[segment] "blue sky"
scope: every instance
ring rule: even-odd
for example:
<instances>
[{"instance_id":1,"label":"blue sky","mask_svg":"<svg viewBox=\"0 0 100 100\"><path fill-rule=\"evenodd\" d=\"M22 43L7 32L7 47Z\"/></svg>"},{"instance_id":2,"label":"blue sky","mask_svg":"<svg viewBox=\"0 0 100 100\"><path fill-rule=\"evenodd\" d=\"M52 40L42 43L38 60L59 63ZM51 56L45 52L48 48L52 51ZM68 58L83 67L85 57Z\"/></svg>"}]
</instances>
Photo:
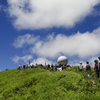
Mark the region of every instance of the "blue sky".
<instances>
[{"instance_id":1,"label":"blue sky","mask_svg":"<svg viewBox=\"0 0 100 100\"><path fill-rule=\"evenodd\" d=\"M100 57L100 0L68 0L0 0L0 53L0 71L2 71L6 69L12 69L16 68L20 64L27 64L29 60L33 63L36 64L36 63L40 63L44 64L46 60L46 63L53 63L53 64L57 63L57 58L62 55L66 56L68 59L68 64L73 65L78 65L81 60L84 64L85 67L85 65L86 60L90 62L91 66L93 66L93 62L99 55Z\"/></svg>"}]
</instances>

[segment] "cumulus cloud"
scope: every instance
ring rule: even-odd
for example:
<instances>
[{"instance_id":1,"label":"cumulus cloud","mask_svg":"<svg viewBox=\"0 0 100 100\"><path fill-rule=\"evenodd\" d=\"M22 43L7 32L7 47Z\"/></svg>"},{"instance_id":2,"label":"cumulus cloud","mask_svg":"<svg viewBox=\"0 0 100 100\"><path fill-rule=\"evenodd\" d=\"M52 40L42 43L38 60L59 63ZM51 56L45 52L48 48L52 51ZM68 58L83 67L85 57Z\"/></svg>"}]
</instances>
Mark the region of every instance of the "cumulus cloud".
<instances>
[{"instance_id":1,"label":"cumulus cloud","mask_svg":"<svg viewBox=\"0 0 100 100\"><path fill-rule=\"evenodd\" d=\"M72 56L76 55L80 57L80 58L83 57L93 56L99 54L100 52L100 27L99 28L90 33L91 32L87 32L83 33L78 32L74 35L68 36L63 34L59 34L55 36L53 35L51 35L49 39L49 36L48 39L45 41L40 41L42 40L37 41L31 49L30 48L31 53L36 53L34 54L40 55L44 57L48 57L51 58L49 57L53 58L56 57L62 53L63 54L67 55Z\"/></svg>"},{"instance_id":2,"label":"cumulus cloud","mask_svg":"<svg viewBox=\"0 0 100 100\"><path fill-rule=\"evenodd\" d=\"M78 56L79 58L83 58L90 57L100 54L100 27L92 31L91 33L89 32L82 33L78 32L76 34L68 36L63 34L54 35L54 33L50 35L49 35L45 38L43 39L39 38L38 40L36 39L38 41L32 42L34 38L38 38L37 37L33 37L30 35L31 38L29 43L32 43L30 48L28 48L30 52L30 53L34 55L34 54L39 57L50 58L55 58L62 54L69 56ZM22 37L26 36L27 35L22 35L24 36L19 36L24 39L22 40L26 42L23 43L28 43L29 40L25 38ZM17 42L16 39L14 43L16 44L16 41L18 46L16 47L22 47L18 45L20 45L20 42Z\"/></svg>"},{"instance_id":3,"label":"cumulus cloud","mask_svg":"<svg viewBox=\"0 0 100 100\"><path fill-rule=\"evenodd\" d=\"M39 39L39 35L38 37L34 37L34 35L27 34L25 35L19 36L14 42L12 45L17 48L23 47L25 45L31 45L32 44Z\"/></svg>"},{"instance_id":4,"label":"cumulus cloud","mask_svg":"<svg viewBox=\"0 0 100 100\"><path fill-rule=\"evenodd\" d=\"M100 3L100 0L7 0L8 2L8 12L11 18L13 18L13 24L16 28L21 30L22 29L39 29L43 28L60 27L68 27L66 28L72 27L78 22L83 20L86 16L92 13L94 9L94 6Z\"/></svg>"},{"instance_id":5,"label":"cumulus cloud","mask_svg":"<svg viewBox=\"0 0 100 100\"><path fill-rule=\"evenodd\" d=\"M33 64L37 64L35 63L40 64L41 64L45 65L45 62L47 66L47 64L55 63L53 62L52 61L42 57L40 57L32 61Z\"/></svg>"},{"instance_id":6,"label":"cumulus cloud","mask_svg":"<svg viewBox=\"0 0 100 100\"><path fill-rule=\"evenodd\" d=\"M28 63L29 60L33 58L32 55L26 55L22 57L16 56L14 57L13 60L15 63L18 63L21 59L23 63L24 60L24 63Z\"/></svg>"},{"instance_id":7,"label":"cumulus cloud","mask_svg":"<svg viewBox=\"0 0 100 100\"><path fill-rule=\"evenodd\" d=\"M31 62L29 63L36 65L36 63L39 64L46 65L44 64L48 65L46 64L53 64L51 63L55 64L55 62L51 62L53 61L47 59L43 57L35 58L37 59L31 59L33 58L32 55L26 55L21 57L19 56L12 57L14 58L12 59L15 63L19 63L24 64L22 63L28 64L29 60L31 60Z\"/></svg>"}]
</instances>

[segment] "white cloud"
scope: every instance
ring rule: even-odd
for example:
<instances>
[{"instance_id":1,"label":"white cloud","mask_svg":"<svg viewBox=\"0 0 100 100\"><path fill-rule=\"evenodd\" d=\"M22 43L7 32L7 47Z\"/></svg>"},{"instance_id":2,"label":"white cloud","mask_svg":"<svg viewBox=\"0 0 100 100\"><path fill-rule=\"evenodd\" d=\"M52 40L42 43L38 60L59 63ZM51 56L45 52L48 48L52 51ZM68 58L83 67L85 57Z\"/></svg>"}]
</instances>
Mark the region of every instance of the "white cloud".
<instances>
[{"instance_id":1,"label":"white cloud","mask_svg":"<svg viewBox=\"0 0 100 100\"><path fill-rule=\"evenodd\" d=\"M30 59L34 58L31 56L33 55L26 55L22 57L16 56L14 57L13 60L16 64L17 63L21 60L25 62L23 63L28 63Z\"/></svg>"},{"instance_id":2,"label":"white cloud","mask_svg":"<svg viewBox=\"0 0 100 100\"><path fill-rule=\"evenodd\" d=\"M33 58L32 55L26 55L21 57L17 56L13 57L13 59L12 60L16 63L24 64L28 64L30 59L30 63L36 65L36 63L39 64L45 65L46 62L46 66L48 64L53 64L51 63L55 64L55 62L51 62L53 61L47 59L43 57L40 57L36 59L31 59Z\"/></svg>"},{"instance_id":3,"label":"white cloud","mask_svg":"<svg viewBox=\"0 0 100 100\"><path fill-rule=\"evenodd\" d=\"M7 0L8 2L9 7L8 8L8 12L11 18L12 16L13 20L13 25L18 29L35 29L55 27L73 27L77 22L81 21L88 15L92 13L93 13L94 8L93 7L99 3L100 3L100 0Z\"/></svg>"},{"instance_id":4,"label":"white cloud","mask_svg":"<svg viewBox=\"0 0 100 100\"><path fill-rule=\"evenodd\" d=\"M37 64L41 64L45 65L46 62L46 66L48 64L54 63L53 64L55 63L45 58L41 57L40 57L32 61L32 62L35 66L36 62Z\"/></svg>"},{"instance_id":5,"label":"white cloud","mask_svg":"<svg viewBox=\"0 0 100 100\"><path fill-rule=\"evenodd\" d=\"M32 44L38 40L40 38L38 37L34 37L33 35L28 34L20 36L14 41L13 46L17 48L23 47L24 45L28 45Z\"/></svg>"},{"instance_id":6,"label":"white cloud","mask_svg":"<svg viewBox=\"0 0 100 100\"><path fill-rule=\"evenodd\" d=\"M100 54L100 27L92 31L91 33L89 32L82 33L78 32L76 34L68 36L63 34L54 35L54 33L50 35L49 35L43 39L41 41L41 38L40 38L34 42L32 42L34 38L38 38L36 37L31 37L30 42L28 42L29 40L25 38L21 38L26 42L21 42L24 43L28 43L28 44L32 43L31 48L28 48L33 55L35 54L35 55L39 57L50 58L55 58L62 54L72 57L70 56L78 56L79 58L83 58L90 57ZM19 46L20 42L17 41L15 40L14 44L16 44L16 41L17 43L17 47L23 47L21 46L23 45ZM25 35L21 36L24 37L24 36Z\"/></svg>"},{"instance_id":7,"label":"white cloud","mask_svg":"<svg viewBox=\"0 0 100 100\"><path fill-rule=\"evenodd\" d=\"M33 47L32 46L30 50L34 55L34 53L40 56L52 58L56 57L62 53L63 54L71 56L77 55L78 56L81 58L92 56L96 55L100 53L100 26L99 28L95 30L91 33L87 32L83 33L77 32L75 35L67 36L63 34L59 34L55 36L53 35L49 36L51 35L49 35L48 39L42 41L40 40L35 43Z\"/></svg>"}]
</instances>

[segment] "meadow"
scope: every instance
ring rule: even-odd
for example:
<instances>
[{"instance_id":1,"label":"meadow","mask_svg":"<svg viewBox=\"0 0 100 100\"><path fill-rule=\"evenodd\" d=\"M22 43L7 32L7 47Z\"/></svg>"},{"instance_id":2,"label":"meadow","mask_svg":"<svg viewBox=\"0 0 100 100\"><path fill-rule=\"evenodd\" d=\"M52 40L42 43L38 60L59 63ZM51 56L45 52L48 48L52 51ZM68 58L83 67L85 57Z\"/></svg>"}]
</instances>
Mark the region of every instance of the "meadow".
<instances>
[{"instance_id":1,"label":"meadow","mask_svg":"<svg viewBox=\"0 0 100 100\"><path fill-rule=\"evenodd\" d=\"M100 79L97 80L94 72L89 75L92 77L88 78L87 75L89 73L83 72L79 72L77 66L76 67L72 67L72 70L70 71L65 70L60 72L58 71L50 71L46 69L36 68L26 69L22 69L18 70L18 69L7 70L0 72L0 100L100 100Z\"/></svg>"}]
</instances>

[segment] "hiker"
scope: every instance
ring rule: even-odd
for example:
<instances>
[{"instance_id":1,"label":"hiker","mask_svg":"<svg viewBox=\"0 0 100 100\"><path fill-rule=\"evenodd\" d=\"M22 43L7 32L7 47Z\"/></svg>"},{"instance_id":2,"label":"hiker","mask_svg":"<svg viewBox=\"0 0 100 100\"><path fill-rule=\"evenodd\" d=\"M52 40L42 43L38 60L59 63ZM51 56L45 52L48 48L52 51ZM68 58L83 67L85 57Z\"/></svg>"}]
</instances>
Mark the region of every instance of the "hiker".
<instances>
[{"instance_id":1,"label":"hiker","mask_svg":"<svg viewBox=\"0 0 100 100\"><path fill-rule=\"evenodd\" d=\"M54 67L57 72L57 65L55 63L55 67Z\"/></svg>"},{"instance_id":2,"label":"hiker","mask_svg":"<svg viewBox=\"0 0 100 100\"><path fill-rule=\"evenodd\" d=\"M24 70L25 69L25 65L23 65Z\"/></svg>"},{"instance_id":3,"label":"hiker","mask_svg":"<svg viewBox=\"0 0 100 100\"><path fill-rule=\"evenodd\" d=\"M54 67L52 63L51 65L51 69L54 70Z\"/></svg>"},{"instance_id":4,"label":"hiker","mask_svg":"<svg viewBox=\"0 0 100 100\"><path fill-rule=\"evenodd\" d=\"M69 68L66 70L71 71L72 70L71 67L67 67Z\"/></svg>"},{"instance_id":5,"label":"hiker","mask_svg":"<svg viewBox=\"0 0 100 100\"><path fill-rule=\"evenodd\" d=\"M86 72L90 72L91 70L91 65L90 67L89 62L86 62Z\"/></svg>"},{"instance_id":6,"label":"hiker","mask_svg":"<svg viewBox=\"0 0 100 100\"><path fill-rule=\"evenodd\" d=\"M34 64L33 65L32 63L31 68L34 68Z\"/></svg>"},{"instance_id":7,"label":"hiker","mask_svg":"<svg viewBox=\"0 0 100 100\"><path fill-rule=\"evenodd\" d=\"M98 62L98 68L100 74L100 57L98 57L99 61Z\"/></svg>"},{"instance_id":8,"label":"hiker","mask_svg":"<svg viewBox=\"0 0 100 100\"><path fill-rule=\"evenodd\" d=\"M96 77L99 78L99 73L98 64L98 60L94 60L94 70L96 73Z\"/></svg>"},{"instance_id":9,"label":"hiker","mask_svg":"<svg viewBox=\"0 0 100 100\"><path fill-rule=\"evenodd\" d=\"M48 63L47 68L49 71L50 69L50 65Z\"/></svg>"},{"instance_id":10,"label":"hiker","mask_svg":"<svg viewBox=\"0 0 100 100\"><path fill-rule=\"evenodd\" d=\"M83 71L83 67L82 62L80 62L79 69L79 71Z\"/></svg>"},{"instance_id":11,"label":"hiker","mask_svg":"<svg viewBox=\"0 0 100 100\"><path fill-rule=\"evenodd\" d=\"M57 67L57 71L62 71L62 67L59 67L58 69Z\"/></svg>"},{"instance_id":12,"label":"hiker","mask_svg":"<svg viewBox=\"0 0 100 100\"><path fill-rule=\"evenodd\" d=\"M17 69L21 69L21 65L19 65Z\"/></svg>"}]
</instances>

